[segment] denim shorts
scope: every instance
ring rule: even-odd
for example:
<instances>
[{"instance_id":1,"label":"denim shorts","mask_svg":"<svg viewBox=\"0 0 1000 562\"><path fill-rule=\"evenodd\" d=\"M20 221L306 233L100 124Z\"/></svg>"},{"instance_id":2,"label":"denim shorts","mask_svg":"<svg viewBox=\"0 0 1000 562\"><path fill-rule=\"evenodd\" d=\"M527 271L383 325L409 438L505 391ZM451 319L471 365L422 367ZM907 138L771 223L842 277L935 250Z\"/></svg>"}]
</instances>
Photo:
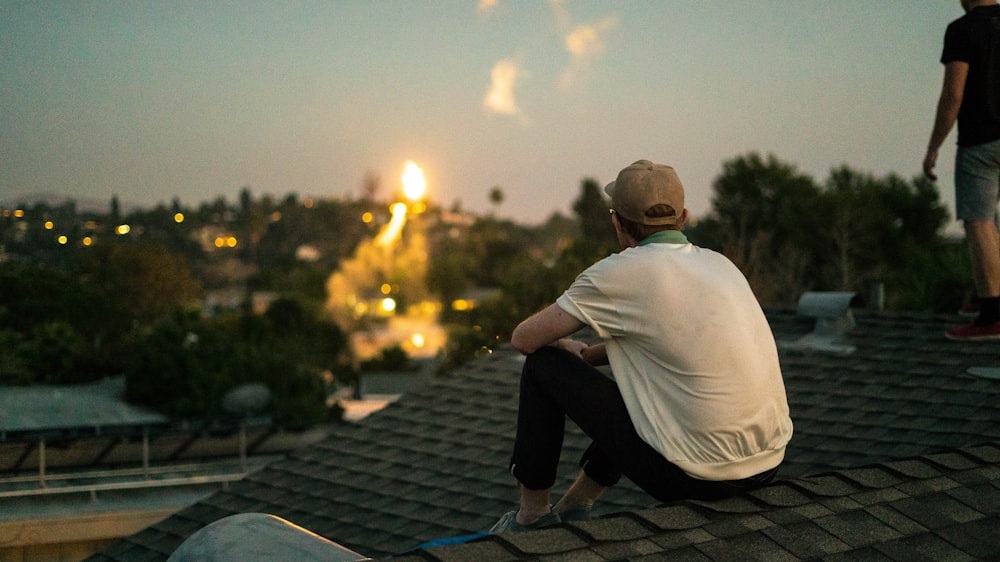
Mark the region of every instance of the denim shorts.
<instances>
[{"instance_id":1,"label":"denim shorts","mask_svg":"<svg viewBox=\"0 0 1000 562\"><path fill-rule=\"evenodd\" d=\"M956 155L955 173L956 219L973 221L988 220L995 220L1000 192L1000 140L978 145L958 148Z\"/></svg>"}]
</instances>

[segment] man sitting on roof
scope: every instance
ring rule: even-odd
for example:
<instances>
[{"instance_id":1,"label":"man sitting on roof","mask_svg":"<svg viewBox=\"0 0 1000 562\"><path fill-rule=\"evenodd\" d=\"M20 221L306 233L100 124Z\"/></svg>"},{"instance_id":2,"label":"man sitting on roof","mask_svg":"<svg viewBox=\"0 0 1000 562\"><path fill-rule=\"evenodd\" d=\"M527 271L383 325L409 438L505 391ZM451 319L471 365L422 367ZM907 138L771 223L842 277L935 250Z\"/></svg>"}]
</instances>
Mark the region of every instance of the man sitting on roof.
<instances>
[{"instance_id":1,"label":"man sitting on roof","mask_svg":"<svg viewBox=\"0 0 1000 562\"><path fill-rule=\"evenodd\" d=\"M774 339L764 315L744 276L725 256L689 243L682 231L687 220L682 183L672 167L641 160L624 169L604 190L611 198L611 216L622 251L589 266L553 304L520 323L512 334L512 345L527 356L521 378L517 432L509 469L519 483L520 509L505 514L492 529L493 533L537 528L567 520L589 518L589 511L604 490L624 475L658 500L723 498L772 481L793 431ZM581 460L581 472L560 501L550 505L567 415L593 440ZM588 325L604 340L595 346L565 338ZM610 364L613 380L594 367Z\"/></svg>"}]
</instances>

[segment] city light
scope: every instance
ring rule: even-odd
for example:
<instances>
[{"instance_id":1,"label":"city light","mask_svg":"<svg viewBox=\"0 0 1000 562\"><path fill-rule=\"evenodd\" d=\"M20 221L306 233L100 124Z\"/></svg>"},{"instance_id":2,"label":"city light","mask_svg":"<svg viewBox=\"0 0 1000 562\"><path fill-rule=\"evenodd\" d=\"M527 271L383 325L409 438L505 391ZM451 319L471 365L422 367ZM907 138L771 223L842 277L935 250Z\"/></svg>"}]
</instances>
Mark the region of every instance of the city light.
<instances>
[{"instance_id":1,"label":"city light","mask_svg":"<svg viewBox=\"0 0 1000 562\"><path fill-rule=\"evenodd\" d=\"M131 229L129 225L127 224L123 224L118 226L115 230L116 234L120 235L124 235L129 233Z\"/></svg>"},{"instance_id":2,"label":"city light","mask_svg":"<svg viewBox=\"0 0 1000 562\"><path fill-rule=\"evenodd\" d=\"M215 248L222 248L226 247L233 248L237 246L238 242L236 237L232 236L224 237L226 236L220 236L215 238L214 242Z\"/></svg>"},{"instance_id":3,"label":"city light","mask_svg":"<svg viewBox=\"0 0 1000 562\"><path fill-rule=\"evenodd\" d=\"M53 222L49 220L50 221L45 221L44 226L45 230L51 230L55 227Z\"/></svg>"},{"instance_id":4,"label":"city light","mask_svg":"<svg viewBox=\"0 0 1000 562\"><path fill-rule=\"evenodd\" d=\"M57 242L61 245L66 245L68 241L68 237L64 235L61 235L57 237Z\"/></svg>"},{"instance_id":5,"label":"city light","mask_svg":"<svg viewBox=\"0 0 1000 562\"><path fill-rule=\"evenodd\" d=\"M391 285L387 283L383 283L381 286L380 291L381 289L382 294L387 295L391 293L392 289Z\"/></svg>"},{"instance_id":6,"label":"city light","mask_svg":"<svg viewBox=\"0 0 1000 562\"><path fill-rule=\"evenodd\" d=\"M92 245L93 241L92 237L88 236L87 236L82 239L82 243L83 245L88 247Z\"/></svg>"},{"instance_id":7,"label":"city light","mask_svg":"<svg viewBox=\"0 0 1000 562\"><path fill-rule=\"evenodd\" d=\"M381 301L381 307L384 312L389 313L395 311L396 307L396 303L394 299L390 298L386 298Z\"/></svg>"},{"instance_id":8,"label":"city light","mask_svg":"<svg viewBox=\"0 0 1000 562\"><path fill-rule=\"evenodd\" d=\"M370 212L365 212L362 216L362 223L363 221L366 225L367 224L371 223L374 219L373 214Z\"/></svg>"},{"instance_id":9,"label":"city light","mask_svg":"<svg viewBox=\"0 0 1000 562\"><path fill-rule=\"evenodd\" d=\"M182 223L185 219L184 214L179 212L175 214L173 218L175 223L179 223L178 224Z\"/></svg>"}]
</instances>

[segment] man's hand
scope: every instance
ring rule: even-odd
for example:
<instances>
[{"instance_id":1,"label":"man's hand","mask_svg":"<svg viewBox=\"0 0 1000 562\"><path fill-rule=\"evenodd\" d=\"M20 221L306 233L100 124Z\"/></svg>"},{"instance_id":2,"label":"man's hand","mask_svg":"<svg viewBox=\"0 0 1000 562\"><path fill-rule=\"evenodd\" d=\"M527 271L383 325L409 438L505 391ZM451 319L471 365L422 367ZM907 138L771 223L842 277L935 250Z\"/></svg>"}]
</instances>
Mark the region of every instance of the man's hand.
<instances>
[{"instance_id":1,"label":"man's hand","mask_svg":"<svg viewBox=\"0 0 1000 562\"><path fill-rule=\"evenodd\" d=\"M589 347L589 345L583 342L567 338L562 338L556 342L555 346L559 348L570 352L582 359L584 358L582 354L583 350Z\"/></svg>"},{"instance_id":2,"label":"man's hand","mask_svg":"<svg viewBox=\"0 0 1000 562\"><path fill-rule=\"evenodd\" d=\"M551 344L556 347L570 352L579 357L589 364L596 367L608 364L608 360L606 348L604 343L599 343L591 345L575 340L567 338L563 338Z\"/></svg>"},{"instance_id":3,"label":"man's hand","mask_svg":"<svg viewBox=\"0 0 1000 562\"><path fill-rule=\"evenodd\" d=\"M934 171L938 155L938 151L933 149L928 149L923 161L923 171L925 176L932 181L936 181L937 177Z\"/></svg>"}]
</instances>

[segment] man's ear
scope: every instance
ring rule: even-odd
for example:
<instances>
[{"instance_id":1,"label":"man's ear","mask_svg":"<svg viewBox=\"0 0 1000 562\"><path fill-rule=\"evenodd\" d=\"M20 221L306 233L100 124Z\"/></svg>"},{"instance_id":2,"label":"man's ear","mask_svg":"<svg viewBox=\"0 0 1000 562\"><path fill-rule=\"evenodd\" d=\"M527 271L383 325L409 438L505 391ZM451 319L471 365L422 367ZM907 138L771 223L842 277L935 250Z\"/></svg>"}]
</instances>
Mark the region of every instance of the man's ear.
<instances>
[{"instance_id":1,"label":"man's ear","mask_svg":"<svg viewBox=\"0 0 1000 562\"><path fill-rule=\"evenodd\" d=\"M677 226L679 230L683 230L688 222L689 216L688 209L684 208L681 213L678 221Z\"/></svg>"},{"instance_id":2,"label":"man's ear","mask_svg":"<svg viewBox=\"0 0 1000 562\"><path fill-rule=\"evenodd\" d=\"M623 232L618 213L611 213L611 218L616 232Z\"/></svg>"}]
</instances>

